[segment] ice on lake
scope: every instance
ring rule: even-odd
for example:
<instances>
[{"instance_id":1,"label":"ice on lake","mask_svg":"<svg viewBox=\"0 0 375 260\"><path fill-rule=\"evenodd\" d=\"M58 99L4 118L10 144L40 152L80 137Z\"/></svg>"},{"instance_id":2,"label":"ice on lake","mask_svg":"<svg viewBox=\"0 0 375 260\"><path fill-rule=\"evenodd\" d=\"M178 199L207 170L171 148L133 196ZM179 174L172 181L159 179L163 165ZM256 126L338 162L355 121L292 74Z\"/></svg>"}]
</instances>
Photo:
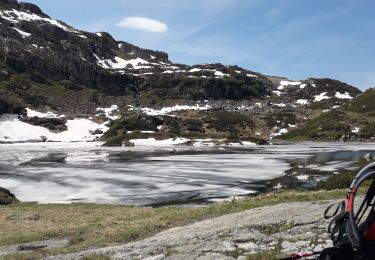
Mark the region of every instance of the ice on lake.
<instances>
[{"instance_id":1,"label":"ice on lake","mask_svg":"<svg viewBox=\"0 0 375 260\"><path fill-rule=\"evenodd\" d=\"M333 172L345 168L355 169L355 164L360 158L370 160L375 156L375 148L373 144L319 143L303 143L263 146L232 147L228 146L206 147L122 147L114 148L102 147L100 143L40 143L24 144L0 144L0 186L9 189L23 202L33 201L43 203L58 203L81 202L141 205L179 203L214 201L230 197L251 194L272 185L266 181L280 177L297 164L298 168L319 170L323 174L329 171ZM297 180L308 181L306 175L301 175Z\"/></svg>"}]
</instances>

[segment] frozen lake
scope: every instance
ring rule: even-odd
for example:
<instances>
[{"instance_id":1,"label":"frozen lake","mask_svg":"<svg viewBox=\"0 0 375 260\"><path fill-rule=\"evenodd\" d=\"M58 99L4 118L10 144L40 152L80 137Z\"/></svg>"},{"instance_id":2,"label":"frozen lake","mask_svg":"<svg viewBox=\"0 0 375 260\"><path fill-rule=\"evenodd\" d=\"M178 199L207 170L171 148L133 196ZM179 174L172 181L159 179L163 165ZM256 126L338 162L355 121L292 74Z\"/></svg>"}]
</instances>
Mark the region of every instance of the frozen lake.
<instances>
[{"instance_id":1,"label":"frozen lake","mask_svg":"<svg viewBox=\"0 0 375 260\"><path fill-rule=\"evenodd\" d=\"M304 143L263 146L237 147L224 146L216 147L126 147L112 148L102 147L97 143L52 143L0 144L0 186L9 189L22 201L46 203L84 202L141 205L215 201L234 196L239 196L284 186L282 176L290 175L302 186L310 186L326 176L341 169L355 169L359 162L371 161L375 155L375 144L333 143Z\"/></svg>"}]
</instances>

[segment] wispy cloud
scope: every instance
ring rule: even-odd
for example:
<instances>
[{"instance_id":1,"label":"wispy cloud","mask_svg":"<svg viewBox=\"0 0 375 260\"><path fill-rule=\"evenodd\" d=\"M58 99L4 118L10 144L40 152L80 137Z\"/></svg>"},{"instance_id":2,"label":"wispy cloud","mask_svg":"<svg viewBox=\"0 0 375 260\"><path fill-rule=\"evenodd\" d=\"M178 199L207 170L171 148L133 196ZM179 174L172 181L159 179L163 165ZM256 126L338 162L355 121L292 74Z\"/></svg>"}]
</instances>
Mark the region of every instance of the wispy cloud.
<instances>
[{"instance_id":1,"label":"wispy cloud","mask_svg":"<svg viewBox=\"0 0 375 260\"><path fill-rule=\"evenodd\" d=\"M168 25L160 21L148 18L142 17L128 17L123 19L117 24L117 25L124 28L128 28L140 30L148 32L157 33L164 33L168 31Z\"/></svg>"}]
</instances>

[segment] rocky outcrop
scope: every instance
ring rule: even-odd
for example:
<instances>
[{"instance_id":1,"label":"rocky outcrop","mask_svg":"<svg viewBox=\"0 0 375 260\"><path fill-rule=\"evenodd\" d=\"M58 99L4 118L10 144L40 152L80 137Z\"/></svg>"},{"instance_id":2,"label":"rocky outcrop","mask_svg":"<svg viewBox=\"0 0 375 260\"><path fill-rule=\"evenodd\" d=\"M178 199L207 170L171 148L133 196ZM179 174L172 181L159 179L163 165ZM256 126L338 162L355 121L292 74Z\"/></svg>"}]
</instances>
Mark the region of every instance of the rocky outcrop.
<instances>
[{"instance_id":1,"label":"rocky outcrop","mask_svg":"<svg viewBox=\"0 0 375 260\"><path fill-rule=\"evenodd\" d=\"M119 246L91 250L68 255L63 255L46 258L62 260L76 259L93 254L105 254L116 259L130 259L134 258L145 259L229 259L245 259L250 254L273 250L279 250L286 255L293 253L320 251L324 248L333 245L327 233L328 221L323 218L323 211L334 201L322 201L318 202L303 202L285 203L277 205L253 209L199 222L183 227L173 228L141 241L131 243Z\"/></svg>"},{"instance_id":2,"label":"rocky outcrop","mask_svg":"<svg viewBox=\"0 0 375 260\"><path fill-rule=\"evenodd\" d=\"M0 187L0 205L9 205L18 202L18 201L14 194L12 193L8 190Z\"/></svg>"},{"instance_id":3,"label":"rocky outcrop","mask_svg":"<svg viewBox=\"0 0 375 260\"><path fill-rule=\"evenodd\" d=\"M29 124L46 128L53 132L62 132L67 130L68 129L66 125L67 121L65 118L47 118L31 117L27 117L23 119L22 120L22 121Z\"/></svg>"}]
</instances>

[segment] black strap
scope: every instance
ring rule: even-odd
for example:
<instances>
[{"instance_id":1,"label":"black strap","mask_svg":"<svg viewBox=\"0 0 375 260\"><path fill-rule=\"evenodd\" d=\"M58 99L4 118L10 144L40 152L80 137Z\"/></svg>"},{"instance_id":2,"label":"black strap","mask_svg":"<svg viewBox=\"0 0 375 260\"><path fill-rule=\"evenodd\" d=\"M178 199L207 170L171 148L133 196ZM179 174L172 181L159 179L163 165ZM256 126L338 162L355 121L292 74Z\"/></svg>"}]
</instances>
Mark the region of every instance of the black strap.
<instances>
[{"instance_id":1,"label":"black strap","mask_svg":"<svg viewBox=\"0 0 375 260\"><path fill-rule=\"evenodd\" d=\"M325 219L329 219L335 216L336 216L336 215L338 212L343 203L344 202L341 202L337 204L337 207L333 213L334 214L328 215L329 210L334 206L336 205L336 203L329 205L325 211L324 212L324 217Z\"/></svg>"}]
</instances>

